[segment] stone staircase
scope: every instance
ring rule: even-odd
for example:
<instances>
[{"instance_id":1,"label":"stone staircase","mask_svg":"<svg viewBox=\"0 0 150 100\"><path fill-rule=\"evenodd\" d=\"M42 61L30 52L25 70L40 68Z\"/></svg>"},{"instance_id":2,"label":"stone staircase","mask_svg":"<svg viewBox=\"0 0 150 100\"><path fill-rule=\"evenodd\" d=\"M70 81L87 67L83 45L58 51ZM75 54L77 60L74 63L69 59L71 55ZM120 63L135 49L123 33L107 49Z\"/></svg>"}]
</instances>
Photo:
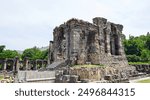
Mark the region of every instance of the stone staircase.
<instances>
[{"instance_id":1,"label":"stone staircase","mask_svg":"<svg viewBox=\"0 0 150 100\"><path fill-rule=\"evenodd\" d=\"M58 61L51 63L53 64L48 65L46 69L49 69L47 70L51 69L49 70L54 69L55 69L67 66L68 62L68 60L63 60L65 61Z\"/></svg>"}]
</instances>

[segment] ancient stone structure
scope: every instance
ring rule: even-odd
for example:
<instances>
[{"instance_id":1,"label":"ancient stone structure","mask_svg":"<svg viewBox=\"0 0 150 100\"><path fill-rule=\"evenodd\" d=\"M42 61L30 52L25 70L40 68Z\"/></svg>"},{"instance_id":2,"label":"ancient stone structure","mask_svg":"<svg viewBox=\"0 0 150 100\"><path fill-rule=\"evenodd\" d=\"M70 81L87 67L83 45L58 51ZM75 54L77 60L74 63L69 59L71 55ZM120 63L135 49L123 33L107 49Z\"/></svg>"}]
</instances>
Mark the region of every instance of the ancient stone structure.
<instances>
[{"instance_id":1,"label":"ancient stone structure","mask_svg":"<svg viewBox=\"0 0 150 100\"><path fill-rule=\"evenodd\" d=\"M108 20L104 18L97 17L93 19L93 23L88 22L76 19L70 19L65 23L55 28L53 33L54 37L53 41L50 41L49 48L48 61L44 60L29 60L29 58L26 58L20 62L18 57L11 59L4 59L0 60L0 74L8 74L8 71L12 73L14 78L14 82L47 82L52 83L50 82L65 83L77 83L98 82L102 83L106 82L108 83L129 82L129 79L134 78L149 76L150 74L150 65L135 65L133 66L129 65L125 55L124 50L122 43L122 36L123 38L122 32L123 26L119 24L115 24L107 21ZM93 64L95 67L88 67ZM77 67L78 64L81 67Z\"/></svg>"},{"instance_id":2,"label":"ancient stone structure","mask_svg":"<svg viewBox=\"0 0 150 100\"><path fill-rule=\"evenodd\" d=\"M7 77L13 77L13 82L46 82L44 83L49 82L54 82L55 80L55 71L46 71L45 69L47 65L47 60L43 60L39 59L35 60L29 60L29 58L25 58L24 60L20 61L18 57L14 58L10 58L4 59L0 59L0 75L4 76L4 78ZM5 79L1 81L0 82L7 82L7 80Z\"/></svg>"},{"instance_id":3,"label":"ancient stone structure","mask_svg":"<svg viewBox=\"0 0 150 100\"><path fill-rule=\"evenodd\" d=\"M84 21L76 19L71 19L69 20L65 23L60 25L60 26L55 28L53 34L54 39L50 42L49 49L49 64L59 62L68 61L67 65L86 64L86 63L97 64L103 64L109 66L115 66L124 67L128 66L128 64L125 56L124 49L122 45L122 32L123 26L119 24L115 24L111 22L108 22L106 18L97 17L93 19L93 23L91 23Z\"/></svg>"},{"instance_id":4,"label":"ancient stone structure","mask_svg":"<svg viewBox=\"0 0 150 100\"><path fill-rule=\"evenodd\" d=\"M4 71L4 70L8 72L12 72L10 71L14 72L18 72L20 70L37 70L46 68L48 62L46 61L48 60L39 60L41 59L34 60L30 60L27 58L26 58L22 61L21 62L17 56L16 58L2 59L0 60L0 64L1 68L0 66L0 71Z\"/></svg>"},{"instance_id":5,"label":"ancient stone structure","mask_svg":"<svg viewBox=\"0 0 150 100\"><path fill-rule=\"evenodd\" d=\"M134 64L136 65L132 65L135 66L137 71L139 72L143 72L149 74L150 74L150 65L148 64L138 64L140 65Z\"/></svg>"}]
</instances>

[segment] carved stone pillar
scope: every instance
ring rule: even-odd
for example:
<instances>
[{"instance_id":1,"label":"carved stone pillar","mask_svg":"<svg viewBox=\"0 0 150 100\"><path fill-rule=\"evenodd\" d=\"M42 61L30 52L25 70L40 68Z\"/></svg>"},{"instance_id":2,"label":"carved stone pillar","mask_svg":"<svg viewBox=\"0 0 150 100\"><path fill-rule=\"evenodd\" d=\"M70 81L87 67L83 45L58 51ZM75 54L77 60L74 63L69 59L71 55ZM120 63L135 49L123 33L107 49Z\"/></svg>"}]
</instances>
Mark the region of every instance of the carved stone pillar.
<instances>
[{"instance_id":1,"label":"carved stone pillar","mask_svg":"<svg viewBox=\"0 0 150 100\"><path fill-rule=\"evenodd\" d=\"M24 61L25 65L25 70L28 70L29 66L29 61L27 57L25 59L25 63Z\"/></svg>"},{"instance_id":2,"label":"carved stone pillar","mask_svg":"<svg viewBox=\"0 0 150 100\"><path fill-rule=\"evenodd\" d=\"M118 47L119 51L118 49L119 55L124 55L125 53L124 52L124 48L122 44L122 40L121 36L123 28L123 26L119 24L115 25L117 26L117 30L118 38L118 45L119 49Z\"/></svg>"},{"instance_id":3,"label":"carved stone pillar","mask_svg":"<svg viewBox=\"0 0 150 100\"><path fill-rule=\"evenodd\" d=\"M121 39L122 38L118 37L118 43L119 41L118 45L119 49L118 47L119 50L118 51L120 56L122 53L122 48Z\"/></svg>"},{"instance_id":4,"label":"carved stone pillar","mask_svg":"<svg viewBox=\"0 0 150 100\"><path fill-rule=\"evenodd\" d=\"M20 65L19 60L18 56L17 58L16 56L16 70L18 73Z\"/></svg>"},{"instance_id":5,"label":"carved stone pillar","mask_svg":"<svg viewBox=\"0 0 150 100\"><path fill-rule=\"evenodd\" d=\"M11 68L14 73L16 70L16 59L13 59L12 62L12 68Z\"/></svg>"},{"instance_id":6,"label":"carved stone pillar","mask_svg":"<svg viewBox=\"0 0 150 100\"><path fill-rule=\"evenodd\" d=\"M37 60L35 60L35 70L39 69L38 68L37 64Z\"/></svg>"},{"instance_id":7,"label":"carved stone pillar","mask_svg":"<svg viewBox=\"0 0 150 100\"><path fill-rule=\"evenodd\" d=\"M53 41L50 41L49 44L48 57L48 64L51 64L52 63L54 59L52 58L53 56Z\"/></svg>"},{"instance_id":8,"label":"carved stone pillar","mask_svg":"<svg viewBox=\"0 0 150 100\"><path fill-rule=\"evenodd\" d=\"M3 66L3 70L6 70L7 64L7 59L5 59L4 62Z\"/></svg>"},{"instance_id":9,"label":"carved stone pillar","mask_svg":"<svg viewBox=\"0 0 150 100\"><path fill-rule=\"evenodd\" d=\"M99 33L100 45L100 53L104 53L105 52L105 48L104 37L104 31L103 31L106 26L107 20L107 19L99 17L97 17L93 19L93 23L97 25L99 29L98 28Z\"/></svg>"},{"instance_id":10,"label":"carved stone pillar","mask_svg":"<svg viewBox=\"0 0 150 100\"><path fill-rule=\"evenodd\" d=\"M109 21L107 24L107 27L105 31L106 31L106 45L105 43L106 47L107 51L106 49L108 55L111 55L111 51L110 44L111 46L110 41L111 28L111 23Z\"/></svg>"}]
</instances>

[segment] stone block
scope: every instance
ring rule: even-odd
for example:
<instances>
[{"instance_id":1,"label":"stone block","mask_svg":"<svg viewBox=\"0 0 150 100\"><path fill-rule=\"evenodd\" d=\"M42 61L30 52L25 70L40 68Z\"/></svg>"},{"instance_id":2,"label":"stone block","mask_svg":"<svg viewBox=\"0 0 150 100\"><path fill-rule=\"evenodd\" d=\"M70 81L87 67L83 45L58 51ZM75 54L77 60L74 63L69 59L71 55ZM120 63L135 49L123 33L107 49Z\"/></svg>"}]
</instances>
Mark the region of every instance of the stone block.
<instances>
[{"instance_id":1,"label":"stone block","mask_svg":"<svg viewBox=\"0 0 150 100\"><path fill-rule=\"evenodd\" d=\"M62 78L62 83L69 83L70 81L70 75L63 75Z\"/></svg>"},{"instance_id":2,"label":"stone block","mask_svg":"<svg viewBox=\"0 0 150 100\"><path fill-rule=\"evenodd\" d=\"M77 83L78 81L78 76L76 75L70 75L70 83Z\"/></svg>"}]
</instances>

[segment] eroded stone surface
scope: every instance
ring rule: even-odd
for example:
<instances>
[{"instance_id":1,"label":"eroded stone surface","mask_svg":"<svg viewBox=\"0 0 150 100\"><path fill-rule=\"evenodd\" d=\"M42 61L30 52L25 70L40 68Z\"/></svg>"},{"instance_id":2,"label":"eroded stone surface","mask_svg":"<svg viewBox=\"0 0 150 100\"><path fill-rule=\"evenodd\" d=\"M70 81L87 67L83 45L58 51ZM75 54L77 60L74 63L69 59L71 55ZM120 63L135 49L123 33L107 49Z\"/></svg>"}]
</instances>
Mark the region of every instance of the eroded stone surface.
<instances>
[{"instance_id":1,"label":"eroded stone surface","mask_svg":"<svg viewBox=\"0 0 150 100\"><path fill-rule=\"evenodd\" d=\"M51 63L59 61L64 61L68 60L70 65L80 64L86 64L86 62L90 62L92 64L103 64L111 67L115 66L124 67L128 66L128 64L125 56L124 49L122 45L122 32L123 26L119 24L115 24L107 21L107 19L99 17L97 17L93 19L93 23L91 23L81 20L75 19L71 19L66 22L58 27L55 28L53 33L54 37L53 42L51 40L50 45L49 62Z\"/></svg>"}]
</instances>

